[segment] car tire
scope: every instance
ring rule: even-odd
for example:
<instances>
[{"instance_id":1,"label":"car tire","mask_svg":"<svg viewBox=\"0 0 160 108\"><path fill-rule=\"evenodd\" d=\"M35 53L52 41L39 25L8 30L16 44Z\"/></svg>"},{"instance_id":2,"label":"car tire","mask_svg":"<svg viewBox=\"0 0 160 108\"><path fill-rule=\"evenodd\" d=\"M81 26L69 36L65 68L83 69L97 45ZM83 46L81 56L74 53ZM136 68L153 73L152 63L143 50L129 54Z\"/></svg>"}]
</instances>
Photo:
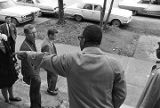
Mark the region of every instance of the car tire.
<instances>
[{"instance_id":1,"label":"car tire","mask_svg":"<svg viewBox=\"0 0 160 108\"><path fill-rule=\"evenodd\" d=\"M42 12L40 10L38 17L42 16Z\"/></svg>"},{"instance_id":2,"label":"car tire","mask_svg":"<svg viewBox=\"0 0 160 108\"><path fill-rule=\"evenodd\" d=\"M132 13L133 16L137 15L137 11L135 10L133 10Z\"/></svg>"},{"instance_id":3,"label":"car tire","mask_svg":"<svg viewBox=\"0 0 160 108\"><path fill-rule=\"evenodd\" d=\"M41 12L41 16L45 16L46 14L47 13Z\"/></svg>"},{"instance_id":4,"label":"car tire","mask_svg":"<svg viewBox=\"0 0 160 108\"><path fill-rule=\"evenodd\" d=\"M11 22L15 24L17 27L19 24L19 23L16 18L11 18Z\"/></svg>"},{"instance_id":5,"label":"car tire","mask_svg":"<svg viewBox=\"0 0 160 108\"><path fill-rule=\"evenodd\" d=\"M79 22L82 21L83 17L79 15L75 15L74 18L75 20Z\"/></svg>"},{"instance_id":6,"label":"car tire","mask_svg":"<svg viewBox=\"0 0 160 108\"><path fill-rule=\"evenodd\" d=\"M111 25L115 27L120 27L121 23L121 21L117 19L115 19L111 21Z\"/></svg>"},{"instance_id":7,"label":"car tire","mask_svg":"<svg viewBox=\"0 0 160 108\"><path fill-rule=\"evenodd\" d=\"M34 18L30 21L33 22L35 20L35 16L33 12L32 17Z\"/></svg>"}]
</instances>

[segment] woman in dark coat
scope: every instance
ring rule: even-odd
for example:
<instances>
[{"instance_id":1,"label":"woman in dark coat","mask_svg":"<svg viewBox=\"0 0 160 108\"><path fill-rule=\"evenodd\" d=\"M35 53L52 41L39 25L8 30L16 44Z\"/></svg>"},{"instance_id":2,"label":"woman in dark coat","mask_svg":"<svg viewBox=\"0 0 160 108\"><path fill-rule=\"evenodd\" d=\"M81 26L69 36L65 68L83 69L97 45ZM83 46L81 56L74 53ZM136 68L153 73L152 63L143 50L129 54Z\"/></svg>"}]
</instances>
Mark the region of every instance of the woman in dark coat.
<instances>
[{"instance_id":1,"label":"woman in dark coat","mask_svg":"<svg viewBox=\"0 0 160 108\"><path fill-rule=\"evenodd\" d=\"M21 98L17 97L14 97L13 92L13 88L12 86L18 78L18 73L16 71L14 64L15 64L13 59L10 47L8 45L7 40L6 42L3 38L1 41L0 39L0 87L3 97L4 95L5 101L5 102L10 103L10 101L21 101ZM9 97L8 95L9 92Z\"/></svg>"}]
</instances>

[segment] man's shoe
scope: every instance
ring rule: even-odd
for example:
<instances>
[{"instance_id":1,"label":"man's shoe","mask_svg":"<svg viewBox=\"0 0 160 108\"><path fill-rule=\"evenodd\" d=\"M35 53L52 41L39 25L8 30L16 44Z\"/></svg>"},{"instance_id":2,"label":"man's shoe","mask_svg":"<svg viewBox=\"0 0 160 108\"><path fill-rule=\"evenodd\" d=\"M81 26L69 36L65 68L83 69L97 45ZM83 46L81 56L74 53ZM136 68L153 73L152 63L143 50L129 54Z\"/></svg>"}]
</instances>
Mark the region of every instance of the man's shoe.
<instances>
[{"instance_id":1,"label":"man's shoe","mask_svg":"<svg viewBox=\"0 0 160 108\"><path fill-rule=\"evenodd\" d=\"M9 98L10 101L19 101L23 100L19 97L15 97L13 98Z\"/></svg>"},{"instance_id":2,"label":"man's shoe","mask_svg":"<svg viewBox=\"0 0 160 108\"><path fill-rule=\"evenodd\" d=\"M10 104L10 100L5 100L6 103Z\"/></svg>"},{"instance_id":3,"label":"man's shoe","mask_svg":"<svg viewBox=\"0 0 160 108\"><path fill-rule=\"evenodd\" d=\"M54 90L55 91L51 91L47 89L48 94L52 95L53 96L57 95L58 93L58 92Z\"/></svg>"},{"instance_id":4,"label":"man's shoe","mask_svg":"<svg viewBox=\"0 0 160 108\"><path fill-rule=\"evenodd\" d=\"M60 89L56 88L55 89L54 91L58 91Z\"/></svg>"}]
</instances>

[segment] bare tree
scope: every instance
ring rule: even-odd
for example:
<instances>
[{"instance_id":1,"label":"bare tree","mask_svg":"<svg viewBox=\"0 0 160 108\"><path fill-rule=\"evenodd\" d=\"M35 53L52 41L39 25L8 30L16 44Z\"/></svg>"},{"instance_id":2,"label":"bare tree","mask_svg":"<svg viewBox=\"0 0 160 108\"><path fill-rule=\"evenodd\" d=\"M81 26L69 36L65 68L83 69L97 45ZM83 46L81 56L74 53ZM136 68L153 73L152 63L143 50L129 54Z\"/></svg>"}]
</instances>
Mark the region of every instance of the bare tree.
<instances>
[{"instance_id":1,"label":"bare tree","mask_svg":"<svg viewBox=\"0 0 160 108\"><path fill-rule=\"evenodd\" d=\"M106 20L104 24L104 28L105 30L107 23L108 25L108 22L112 9L114 1L115 0L112 0L110 5L109 9Z\"/></svg>"},{"instance_id":2,"label":"bare tree","mask_svg":"<svg viewBox=\"0 0 160 108\"><path fill-rule=\"evenodd\" d=\"M103 25L103 20L105 13L106 8L106 4L107 0L104 0L103 8L102 8L100 16L100 27L104 26Z\"/></svg>"},{"instance_id":3,"label":"bare tree","mask_svg":"<svg viewBox=\"0 0 160 108\"><path fill-rule=\"evenodd\" d=\"M58 14L59 18L59 19L57 23L60 24L64 24L65 23L64 14L64 10L63 5L64 7L63 2L63 0L58 0L59 8L59 16Z\"/></svg>"}]
</instances>

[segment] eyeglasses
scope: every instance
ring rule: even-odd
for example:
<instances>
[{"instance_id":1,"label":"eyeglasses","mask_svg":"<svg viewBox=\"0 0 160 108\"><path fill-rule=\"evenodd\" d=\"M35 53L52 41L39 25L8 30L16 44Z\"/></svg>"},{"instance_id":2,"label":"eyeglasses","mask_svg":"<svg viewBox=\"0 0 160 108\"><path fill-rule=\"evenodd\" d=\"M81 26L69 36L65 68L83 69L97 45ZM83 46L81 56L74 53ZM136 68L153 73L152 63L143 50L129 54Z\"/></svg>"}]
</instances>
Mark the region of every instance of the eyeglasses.
<instances>
[{"instance_id":1,"label":"eyeglasses","mask_svg":"<svg viewBox=\"0 0 160 108\"><path fill-rule=\"evenodd\" d=\"M32 34L33 35L37 33L38 32L31 32L27 34Z\"/></svg>"},{"instance_id":2,"label":"eyeglasses","mask_svg":"<svg viewBox=\"0 0 160 108\"><path fill-rule=\"evenodd\" d=\"M80 41L85 37L82 36L78 36L78 40Z\"/></svg>"}]
</instances>

